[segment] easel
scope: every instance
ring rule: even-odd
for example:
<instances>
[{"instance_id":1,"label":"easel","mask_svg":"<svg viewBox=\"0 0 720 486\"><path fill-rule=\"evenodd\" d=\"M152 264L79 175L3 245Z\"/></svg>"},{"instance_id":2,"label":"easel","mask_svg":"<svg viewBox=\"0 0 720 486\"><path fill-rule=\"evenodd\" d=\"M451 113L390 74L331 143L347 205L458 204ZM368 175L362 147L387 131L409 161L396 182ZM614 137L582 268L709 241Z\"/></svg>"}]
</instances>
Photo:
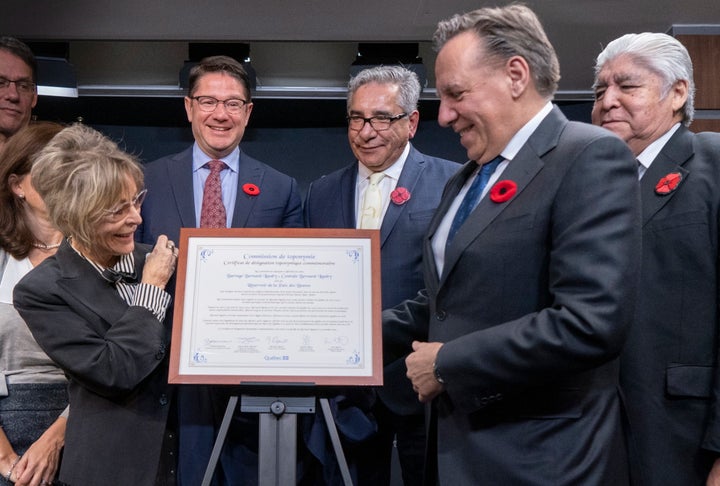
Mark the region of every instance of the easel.
<instances>
[{"instance_id":1,"label":"easel","mask_svg":"<svg viewBox=\"0 0 720 486\"><path fill-rule=\"evenodd\" d=\"M315 396L301 396L285 397L242 395L241 411L259 413L259 457L258 480L259 486L296 486L297 430L297 413L315 413ZM201 486L210 486L229 427L233 415L237 406L238 395L230 397L211 455ZM352 482L337 430L327 398L318 398L345 486L352 486Z\"/></svg>"}]
</instances>

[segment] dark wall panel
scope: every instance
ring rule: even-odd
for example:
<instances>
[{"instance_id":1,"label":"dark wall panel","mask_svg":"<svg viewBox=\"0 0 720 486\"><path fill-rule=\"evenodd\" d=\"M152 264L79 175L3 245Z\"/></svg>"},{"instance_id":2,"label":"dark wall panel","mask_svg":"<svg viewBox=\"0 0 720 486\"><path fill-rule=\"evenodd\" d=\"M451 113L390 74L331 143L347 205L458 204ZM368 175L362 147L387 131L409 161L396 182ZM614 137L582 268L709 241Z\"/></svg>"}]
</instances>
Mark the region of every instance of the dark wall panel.
<instances>
[{"instance_id":1,"label":"dark wall panel","mask_svg":"<svg viewBox=\"0 0 720 486\"><path fill-rule=\"evenodd\" d=\"M308 184L316 178L351 163L354 159L349 147L345 122L345 100L276 100L256 99L250 124L241 143L242 149L250 155L295 178L304 194ZM182 100L178 98L102 98L89 97L72 100L53 98L42 98L35 111L37 118L69 122L82 118L85 123L96 128L120 143L122 147L146 163L162 156L178 152L188 147L193 141L191 130L185 116ZM460 145L459 138L451 129L440 127L437 122L438 101L424 99L420 105L422 120L413 142L418 149L428 154L459 162L466 161L466 150ZM591 102L569 103L559 104L569 119L589 122Z\"/></svg>"}]
</instances>

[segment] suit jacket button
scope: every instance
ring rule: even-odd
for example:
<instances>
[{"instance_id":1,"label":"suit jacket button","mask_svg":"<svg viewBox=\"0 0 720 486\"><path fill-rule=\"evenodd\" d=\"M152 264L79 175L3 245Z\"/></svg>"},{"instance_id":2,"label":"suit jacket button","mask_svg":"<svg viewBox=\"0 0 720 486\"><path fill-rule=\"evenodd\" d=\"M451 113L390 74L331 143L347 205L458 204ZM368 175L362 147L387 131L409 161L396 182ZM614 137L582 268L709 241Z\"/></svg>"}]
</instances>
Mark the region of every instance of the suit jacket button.
<instances>
[{"instance_id":1,"label":"suit jacket button","mask_svg":"<svg viewBox=\"0 0 720 486\"><path fill-rule=\"evenodd\" d=\"M437 320L442 321L445 319L447 314L446 311L442 310L438 310L435 316Z\"/></svg>"},{"instance_id":2,"label":"suit jacket button","mask_svg":"<svg viewBox=\"0 0 720 486\"><path fill-rule=\"evenodd\" d=\"M167 405L168 401L167 395L163 394L162 394L159 399L159 403L164 406Z\"/></svg>"}]
</instances>

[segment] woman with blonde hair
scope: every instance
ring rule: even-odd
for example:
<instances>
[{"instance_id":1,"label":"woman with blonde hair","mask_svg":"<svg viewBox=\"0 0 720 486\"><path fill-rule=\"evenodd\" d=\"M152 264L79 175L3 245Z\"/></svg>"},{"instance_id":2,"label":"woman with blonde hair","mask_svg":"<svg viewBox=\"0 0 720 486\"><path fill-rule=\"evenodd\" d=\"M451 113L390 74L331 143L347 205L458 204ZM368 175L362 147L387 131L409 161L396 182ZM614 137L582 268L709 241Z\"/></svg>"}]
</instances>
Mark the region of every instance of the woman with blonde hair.
<instances>
[{"instance_id":1,"label":"woman with blonde hair","mask_svg":"<svg viewBox=\"0 0 720 486\"><path fill-rule=\"evenodd\" d=\"M15 288L14 303L40 345L68 375L71 410L68 420L59 480L72 486L151 486L173 484L174 455L170 448L173 441L167 426L172 400L167 374L170 327L170 294L165 290L174 272L176 260L175 245L161 235L154 247L134 243L134 234L142 219L139 211L145 195L142 169L135 159L97 131L77 123L61 131L39 154L32 171L33 182L46 204L50 219L67 237L55 255L27 275Z\"/></svg>"}]
</instances>

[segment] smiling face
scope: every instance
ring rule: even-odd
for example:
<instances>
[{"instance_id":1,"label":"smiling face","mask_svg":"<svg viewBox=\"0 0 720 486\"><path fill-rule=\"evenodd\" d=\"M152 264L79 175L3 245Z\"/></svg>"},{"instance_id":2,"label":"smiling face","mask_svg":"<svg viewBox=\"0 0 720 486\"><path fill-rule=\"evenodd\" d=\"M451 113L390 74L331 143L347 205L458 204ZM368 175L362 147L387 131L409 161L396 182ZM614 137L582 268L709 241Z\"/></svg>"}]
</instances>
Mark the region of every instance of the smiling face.
<instances>
[{"instance_id":1,"label":"smiling face","mask_svg":"<svg viewBox=\"0 0 720 486\"><path fill-rule=\"evenodd\" d=\"M458 34L447 41L438 54L435 67L437 89L440 100L438 119L440 125L450 127L459 134L461 143L467 150L468 158L482 164L494 158L501 153L513 135L520 127L517 115L517 95L514 91L514 80L510 62L504 63L495 59L488 59L479 37L474 33L469 31Z\"/></svg>"},{"instance_id":2,"label":"smiling face","mask_svg":"<svg viewBox=\"0 0 720 486\"><path fill-rule=\"evenodd\" d=\"M612 131L627 143L635 155L639 154L649 145L664 134L676 123L682 121L682 108L688 96L687 81L676 81L667 94L663 96L663 81L661 77L637 63L628 55L621 55L614 59L606 62L598 74L595 92L595 101L592 112L592 122Z\"/></svg>"},{"instance_id":3,"label":"smiling face","mask_svg":"<svg viewBox=\"0 0 720 486\"><path fill-rule=\"evenodd\" d=\"M376 172L384 170L396 162L402 153L409 140L414 136L419 118L419 113L415 110L407 116L394 121L387 130L376 131L367 121L359 131L348 127L348 137L352 151L356 157L363 165ZM369 118L379 116L392 117L405 112L397 103L398 85L372 82L361 86L353 93L348 115Z\"/></svg>"},{"instance_id":4,"label":"smiling face","mask_svg":"<svg viewBox=\"0 0 720 486\"><path fill-rule=\"evenodd\" d=\"M221 158L232 152L241 141L253 107L252 103L245 104L238 115L229 114L222 103L218 104L213 112L203 112L195 99L185 97L185 107L188 119L192 125L193 136L200 147L208 156L217 159ZM220 72L212 72L203 75L198 81L192 96L210 96L219 100L236 99L248 99L248 94L242 83L230 75Z\"/></svg>"},{"instance_id":5,"label":"smiling face","mask_svg":"<svg viewBox=\"0 0 720 486\"><path fill-rule=\"evenodd\" d=\"M142 221L139 208L132 204L126 205L126 210L117 215L106 214L97 224L96 237L91 248L85 248L79 247L78 250L91 260L106 267L111 267L119 260L120 256L131 253L135 247L134 234L138 226ZM136 196L138 191L134 181L128 176L122 198L113 207L104 209L113 210L127 203L131 203Z\"/></svg>"},{"instance_id":6,"label":"smiling face","mask_svg":"<svg viewBox=\"0 0 720 486\"><path fill-rule=\"evenodd\" d=\"M0 143L11 136L28 123L31 116L31 112L37 101L37 94L35 90L29 93L18 91L16 83L12 83L6 88L0 88ZM23 60L8 51L0 49L0 77L13 81L25 81L32 82L32 70Z\"/></svg>"}]
</instances>

